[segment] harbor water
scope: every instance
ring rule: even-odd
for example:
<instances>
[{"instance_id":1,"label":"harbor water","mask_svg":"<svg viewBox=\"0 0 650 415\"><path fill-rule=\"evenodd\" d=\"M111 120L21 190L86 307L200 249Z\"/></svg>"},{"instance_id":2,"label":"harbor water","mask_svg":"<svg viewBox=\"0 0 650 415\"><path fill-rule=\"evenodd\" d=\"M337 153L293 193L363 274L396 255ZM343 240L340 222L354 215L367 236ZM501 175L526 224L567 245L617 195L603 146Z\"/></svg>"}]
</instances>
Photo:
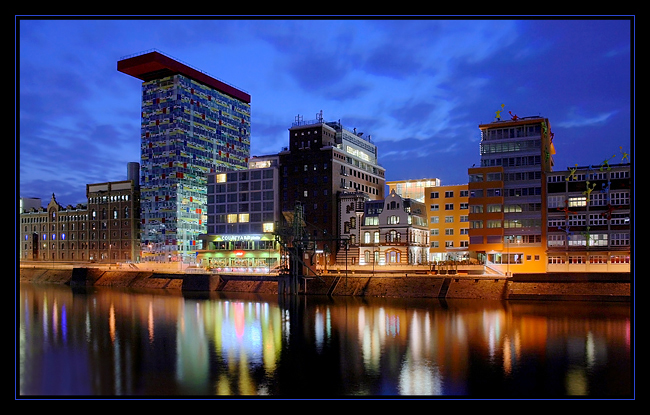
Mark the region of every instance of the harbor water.
<instances>
[{"instance_id":1,"label":"harbor water","mask_svg":"<svg viewBox=\"0 0 650 415\"><path fill-rule=\"evenodd\" d=\"M392 397L504 399L517 398L540 399L633 399L633 334L630 302L457 300L308 296L287 296L226 293L184 293L177 291L92 287L74 288L66 285L20 283L17 303L16 394L19 399L107 397L174 399L263 396L269 398L357 398Z\"/></svg>"}]
</instances>

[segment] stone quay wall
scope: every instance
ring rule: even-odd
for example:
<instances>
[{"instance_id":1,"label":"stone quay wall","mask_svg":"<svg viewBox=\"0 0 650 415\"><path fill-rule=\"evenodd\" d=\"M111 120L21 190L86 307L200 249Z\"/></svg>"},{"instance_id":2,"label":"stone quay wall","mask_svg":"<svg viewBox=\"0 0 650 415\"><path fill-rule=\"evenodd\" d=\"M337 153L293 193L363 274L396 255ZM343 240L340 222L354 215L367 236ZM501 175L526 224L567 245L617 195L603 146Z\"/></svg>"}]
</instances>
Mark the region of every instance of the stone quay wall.
<instances>
[{"instance_id":1,"label":"stone quay wall","mask_svg":"<svg viewBox=\"0 0 650 415\"><path fill-rule=\"evenodd\" d=\"M630 273L609 274L530 274L516 275L511 278L489 275L436 275L392 274L388 276L363 274L345 275L327 275L308 277L300 286L300 293L310 295L387 297L408 298L484 299L497 300L575 300L630 301L631 295ZM118 269L86 268L54 269L31 267L21 267L20 272L20 282L65 284L73 286L92 286L178 290L183 291L210 291L278 294L278 278L271 276L222 275L199 273L172 273Z\"/></svg>"}]
</instances>

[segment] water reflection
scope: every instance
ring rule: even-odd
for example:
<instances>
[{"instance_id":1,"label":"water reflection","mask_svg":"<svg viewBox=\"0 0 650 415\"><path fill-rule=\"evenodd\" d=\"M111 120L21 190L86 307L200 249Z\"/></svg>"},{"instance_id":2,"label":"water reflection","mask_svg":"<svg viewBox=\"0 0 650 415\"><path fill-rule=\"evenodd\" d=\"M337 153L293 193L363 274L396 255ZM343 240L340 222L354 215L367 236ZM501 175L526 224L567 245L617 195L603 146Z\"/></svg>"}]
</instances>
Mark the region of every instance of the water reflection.
<instances>
[{"instance_id":1,"label":"water reflection","mask_svg":"<svg viewBox=\"0 0 650 415\"><path fill-rule=\"evenodd\" d=\"M473 300L458 301L299 297L280 301L274 296L233 295L187 296L162 290L132 291L104 287L75 290L62 286L20 285L18 362L20 395L105 395L172 396L261 395L296 397L328 397L358 395L447 395L494 398L513 397L628 397L631 393L630 310L629 303L509 303Z\"/></svg>"}]
</instances>

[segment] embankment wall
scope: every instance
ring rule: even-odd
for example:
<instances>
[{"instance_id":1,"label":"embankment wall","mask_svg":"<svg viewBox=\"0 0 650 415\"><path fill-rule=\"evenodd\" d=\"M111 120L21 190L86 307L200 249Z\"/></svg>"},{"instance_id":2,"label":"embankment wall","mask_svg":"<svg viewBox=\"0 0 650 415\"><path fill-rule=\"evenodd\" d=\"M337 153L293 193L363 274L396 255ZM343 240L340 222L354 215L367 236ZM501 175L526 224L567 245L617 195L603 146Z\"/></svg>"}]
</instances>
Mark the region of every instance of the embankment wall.
<instances>
[{"instance_id":1,"label":"embankment wall","mask_svg":"<svg viewBox=\"0 0 650 415\"><path fill-rule=\"evenodd\" d=\"M420 297L445 298L450 299L569 300L629 301L631 297L630 274L568 275L528 274L509 278L486 276L447 276L443 275L365 276L357 274L353 276L331 275L309 278L300 288L301 292L311 295L387 297L413 298ZM20 268L20 282L66 284L74 286L91 286L149 288L189 291L215 291L278 294L278 281L270 277L239 277L226 275L200 274L180 274L127 270L107 270L96 268L53 269L41 268Z\"/></svg>"}]
</instances>

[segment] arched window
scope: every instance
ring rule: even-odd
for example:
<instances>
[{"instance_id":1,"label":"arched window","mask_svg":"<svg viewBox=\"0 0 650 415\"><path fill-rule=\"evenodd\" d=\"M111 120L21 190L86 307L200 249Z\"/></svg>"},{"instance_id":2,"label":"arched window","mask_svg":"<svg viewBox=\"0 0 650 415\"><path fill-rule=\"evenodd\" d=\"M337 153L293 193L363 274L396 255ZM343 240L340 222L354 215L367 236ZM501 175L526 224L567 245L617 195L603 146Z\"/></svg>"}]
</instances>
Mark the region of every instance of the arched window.
<instances>
[{"instance_id":1,"label":"arched window","mask_svg":"<svg viewBox=\"0 0 650 415\"><path fill-rule=\"evenodd\" d=\"M386 252L386 262L390 264L399 263L400 261L400 252L398 251L388 251L390 252Z\"/></svg>"}]
</instances>

